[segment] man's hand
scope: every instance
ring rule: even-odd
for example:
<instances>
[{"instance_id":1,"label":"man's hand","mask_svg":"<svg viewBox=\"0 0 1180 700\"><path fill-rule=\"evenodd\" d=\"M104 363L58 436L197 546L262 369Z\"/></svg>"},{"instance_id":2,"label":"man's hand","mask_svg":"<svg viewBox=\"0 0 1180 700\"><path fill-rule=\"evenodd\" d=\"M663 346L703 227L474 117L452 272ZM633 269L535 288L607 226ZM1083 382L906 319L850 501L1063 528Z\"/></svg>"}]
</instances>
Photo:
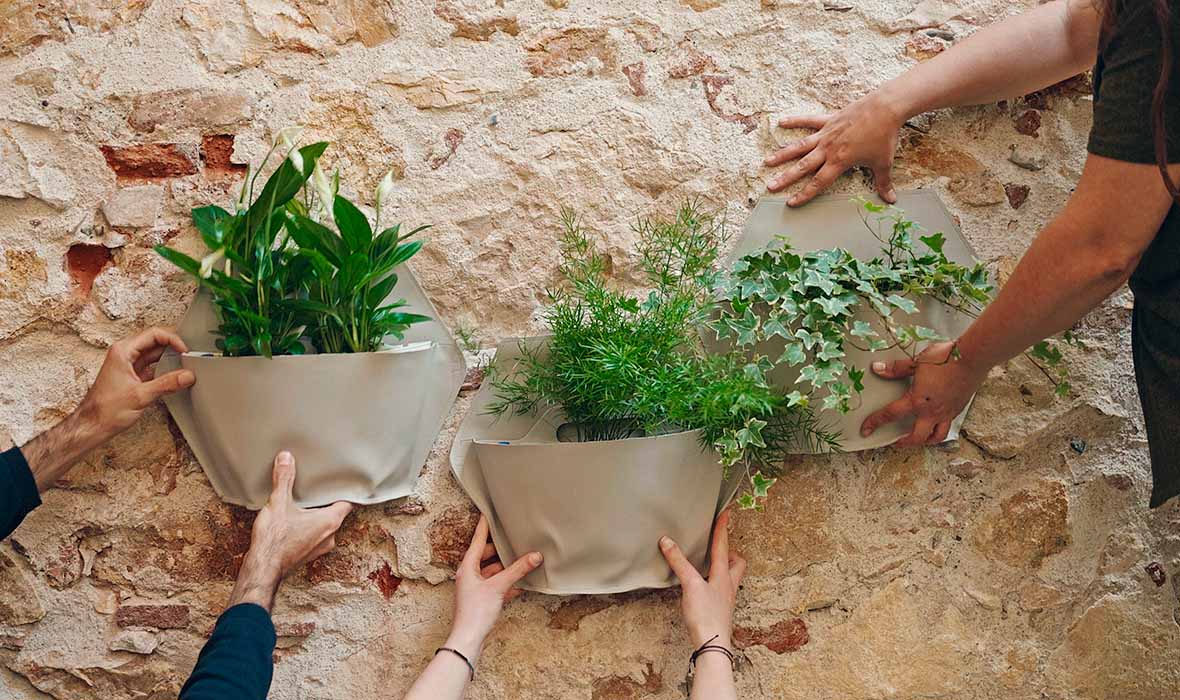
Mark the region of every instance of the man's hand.
<instances>
[{"instance_id":1,"label":"man's hand","mask_svg":"<svg viewBox=\"0 0 1180 700\"><path fill-rule=\"evenodd\" d=\"M681 583L682 595L682 612L693 646L698 647L716 637L712 643L732 649L731 631L737 591L746 568L746 560L728 549L728 533L729 513L727 509L718 517L714 529L710 555L711 561L708 579L703 578L672 539L666 536L659 540L660 550Z\"/></svg>"},{"instance_id":2,"label":"man's hand","mask_svg":"<svg viewBox=\"0 0 1180 700\"><path fill-rule=\"evenodd\" d=\"M192 386L196 378L190 370L176 370L156 378L154 365L169 346L178 352L188 351L186 345L174 332L160 328L151 328L135 336L116 342L109 348L99 374L78 408L60 423L23 446L21 450L32 471L39 491L45 491L85 454L134 424L148 406L164 395Z\"/></svg>"},{"instance_id":3,"label":"man's hand","mask_svg":"<svg viewBox=\"0 0 1180 700\"><path fill-rule=\"evenodd\" d=\"M259 512L253 524L251 544L244 560L229 603L230 607L242 603L255 603L269 611L280 582L290 571L330 551L335 545L335 534L354 506L342 501L323 508L305 509L297 507L292 499L296 472L295 462L291 453L283 451L276 456L272 472L273 490L267 504Z\"/></svg>"},{"instance_id":4,"label":"man's hand","mask_svg":"<svg viewBox=\"0 0 1180 700\"><path fill-rule=\"evenodd\" d=\"M456 586L454 620L451 634L445 646L458 649L474 663L480 652L484 640L495 624L505 603L521 593L514 585L540 565L543 560L539 552L526 553L506 568L499 560L494 544L489 539L489 525L486 517L481 516L470 545L456 573Z\"/></svg>"},{"instance_id":5,"label":"man's hand","mask_svg":"<svg viewBox=\"0 0 1180 700\"><path fill-rule=\"evenodd\" d=\"M886 202L895 203L896 197L891 180L891 166L898 142L898 132L905 119L876 92L853 103L838 113L812 116L791 116L780 120L779 126L785 128L810 128L818 131L782 148L765 160L765 165L772 167L794 160L794 164L771 182L767 188L772 192L779 192L811 174L811 180L802 190L788 199L789 206L799 206L809 201L829 187L839 176L852 167L864 165L870 167L873 172L876 190Z\"/></svg>"},{"instance_id":6,"label":"man's hand","mask_svg":"<svg viewBox=\"0 0 1180 700\"><path fill-rule=\"evenodd\" d=\"M180 353L187 352L187 347L181 338L170 330L159 328L150 328L135 336L118 341L110 347L97 377L77 411L81 419L91 425L103 441L127 429L137 421L145 409L161 397L193 385L195 378L190 370L179 369L156 378L154 365L169 347Z\"/></svg>"},{"instance_id":7,"label":"man's hand","mask_svg":"<svg viewBox=\"0 0 1180 700\"><path fill-rule=\"evenodd\" d=\"M885 379L902 379L913 377L912 383L905 395L869 416L862 424L861 434L866 437L882 425L913 415L916 419L911 433L896 442L898 446L936 444L946 440L952 420L961 413L986 376L986 367L981 371L963 358L955 358L953 351L956 345L950 341L929 345L915 360L905 359L888 362L876 362L871 366L874 373Z\"/></svg>"}]
</instances>

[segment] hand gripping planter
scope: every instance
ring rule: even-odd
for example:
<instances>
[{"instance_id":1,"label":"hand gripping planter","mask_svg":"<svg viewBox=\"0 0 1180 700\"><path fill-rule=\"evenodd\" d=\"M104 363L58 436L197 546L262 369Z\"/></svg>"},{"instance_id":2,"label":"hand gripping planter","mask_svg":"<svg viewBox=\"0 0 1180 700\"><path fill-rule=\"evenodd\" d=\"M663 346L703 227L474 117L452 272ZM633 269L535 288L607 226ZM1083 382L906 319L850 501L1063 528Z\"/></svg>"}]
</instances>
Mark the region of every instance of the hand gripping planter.
<instances>
[{"instance_id":1,"label":"hand gripping planter","mask_svg":"<svg viewBox=\"0 0 1180 700\"><path fill-rule=\"evenodd\" d=\"M788 208L785 196L765 196L758 200L745 225L742 236L723 265L727 267L742 256L766 247L778 236L786 236L792 247L805 252L839 247L864 260L880 255L880 242L865 228L860 205L846 195L825 195L800 208ZM860 437L859 426L870 414L903 396L910 382L904 380L885 380L868 371L872 362L899 359L908 356L899 348L869 353L846 345L846 363L866 370L861 398L846 415L832 409L819 413L820 423L841 435L841 446L844 451L857 451L889 445L911 432L912 419L881 426L868 438ZM936 194L931 191L900 192L895 206L929 233L941 232L947 237L942 250L951 261L966 265L975 264L976 258L954 220ZM910 315L894 314L899 321L925 326L952 340L962 334L972 321L970 317L931 298L917 300L918 313ZM784 363L773 370L768 376L774 384L788 388L794 387L799 370ZM775 358L783 352L784 344L779 337L758 347L758 352ZM967 408L952 423L947 440L956 439ZM863 310L854 317L879 326L879 320L872 312ZM710 345L720 346L714 337Z\"/></svg>"},{"instance_id":2,"label":"hand gripping planter","mask_svg":"<svg viewBox=\"0 0 1180 700\"><path fill-rule=\"evenodd\" d=\"M215 350L216 313L208 293L199 292L178 330L191 351L180 356L169 352L160 362L160 372L182 367L195 371L195 386L164 400L218 495L227 502L255 509L263 507L270 494L273 457L281 448L292 451L299 467L294 492L297 504L308 508L342 500L365 505L411 495L421 468L466 374L463 356L408 267L402 266L390 299L405 299L410 309L428 313L433 320L410 326L397 346L371 353L262 357L221 357Z\"/></svg>"},{"instance_id":3,"label":"hand gripping planter","mask_svg":"<svg viewBox=\"0 0 1180 700\"><path fill-rule=\"evenodd\" d=\"M560 442L556 433L564 418L557 406L532 415L496 417L485 413L496 391L487 380L475 397L451 448L451 464L458 481L488 519L497 551L506 563L532 550L544 554L544 564L522 581L521 588L549 594L607 594L643 588L664 588L678 584L657 547L660 536L671 535L698 569L706 567L711 529L716 515L732 499L744 475L735 469L725 480L715 451L702 448L697 431L596 442ZM519 357L519 342L540 346L546 338L506 339L497 349L494 363L509 370Z\"/></svg>"}]
</instances>

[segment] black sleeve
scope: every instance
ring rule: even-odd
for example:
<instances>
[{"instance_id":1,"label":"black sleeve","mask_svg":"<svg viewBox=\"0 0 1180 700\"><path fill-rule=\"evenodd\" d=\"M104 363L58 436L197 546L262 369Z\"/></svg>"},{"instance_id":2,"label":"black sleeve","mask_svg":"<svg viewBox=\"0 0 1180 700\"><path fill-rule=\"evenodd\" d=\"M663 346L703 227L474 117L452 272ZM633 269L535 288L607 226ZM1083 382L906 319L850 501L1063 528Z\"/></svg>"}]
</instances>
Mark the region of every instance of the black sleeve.
<instances>
[{"instance_id":1,"label":"black sleeve","mask_svg":"<svg viewBox=\"0 0 1180 700\"><path fill-rule=\"evenodd\" d=\"M273 670L273 654L276 643L276 633L269 613L257 604L243 603L230 608L221 615L209 639L200 653L196 666L180 693L180 700L264 700L269 692Z\"/></svg>"},{"instance_id":2,"label":"black sleeve","mask_svg":"<svg viewBox=\"0 0 1180 700\"><path fill-rule=\"evenodd\" d=\"M1153 93L1160 76L1161 62L1161 34L1151 4L1147 2L1123 2L1111 31L1104 34L1095 71L1093 122L1087 149L1093 154L1126 162L1149 164L1156 162L1152 115ZM1180 159L1180 76L1176 70L1180 65L1179 55L1175 62L1164 101L1166 120L1166 138L1169 163Z\"/></svg>"},{"instance_id":3,"label":"black sleeve","mask_svg":"<svg viewBox=\"0 0 1180 700\"><path fill-rule=\"evenodd\" d=\"M42 503L31 470L19 448L14 447L0 454L0 539L5 538L18 527L26 515Z\"/></svg>"}]
</instances>

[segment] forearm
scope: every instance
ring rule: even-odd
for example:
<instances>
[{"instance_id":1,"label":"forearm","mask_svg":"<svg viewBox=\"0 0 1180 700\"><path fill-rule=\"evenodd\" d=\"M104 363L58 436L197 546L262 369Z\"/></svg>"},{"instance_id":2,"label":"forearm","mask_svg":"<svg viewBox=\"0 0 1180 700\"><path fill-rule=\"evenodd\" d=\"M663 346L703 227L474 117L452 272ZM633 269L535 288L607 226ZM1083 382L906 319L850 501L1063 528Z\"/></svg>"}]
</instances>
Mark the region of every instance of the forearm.
<instances>
[{"instance_id":1,"label":"forearm","mask_svg":"<svg viewBox=\"0 0 1180 700\"><path fill-rule=\"evenodd\" d=\"M460 700L473 674L462 658L452 652L444 650L437 653L406 695L405 700ZM481 635L453 629L443 647L453 649L463 654L474 666L477 662L482 650L483 639Z\"/></svg>"},{"instance_id":2,"label":"forearm","mask_svg":"<svg viewBox=\"0 0 1180 700\"><path fill-rule=\"evenodd\" d=\"M1072 222L1060 218L1049 225L1033 243L998 296L959 339L958 347L961 358L978 369L981 376L990 368L1011 359L1045 338L1067 329L1124 283L1133 267L1133 259L1113 257L1110 250L1096 243L1087 242Z\"/></svg>"},{"instance_id":3,"label":"forearm","mask_svg":"<svg viewBox=\"0 0 1180 700\"><path fill-rule=\"evenodd\" d=\"M932 109L992 102L1032 92L1091 68L1096 56L1099 17L1090 0L1057 0L979 30L932 59L920 63L880 88L877 95L903 120Z\"/></svg>"},{"instance_id":4,"label":"forearm","mask_svg":"<svg viewBox=\"0 0 1180 700\"><path fill-rule=\"evenodd\" d=\"M89 420L81 411L75 411L57 425L36 437L21 448L35 479L39 491L43 492L51 486L88 452L102 444L106 437L93 421Z\"/></svg>"},{"instance_id":5,"label":"forearm","mask_svg":"<svg viewBox=\"0 0 1180 700\"><path fill-rule=\"evenodd\" d=\"M737 694L733 674L732 665L727 656L717 651L700 655L697 660L694 672L690 700L736 700Z\"/></svg>"}]
</instances>

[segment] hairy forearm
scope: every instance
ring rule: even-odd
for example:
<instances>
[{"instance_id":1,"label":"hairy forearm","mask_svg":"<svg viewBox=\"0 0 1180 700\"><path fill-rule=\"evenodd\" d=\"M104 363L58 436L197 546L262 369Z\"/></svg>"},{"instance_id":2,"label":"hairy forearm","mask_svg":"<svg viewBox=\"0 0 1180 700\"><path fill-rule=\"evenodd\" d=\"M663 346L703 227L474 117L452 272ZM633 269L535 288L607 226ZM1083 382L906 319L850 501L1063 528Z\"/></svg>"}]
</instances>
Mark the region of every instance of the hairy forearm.
<instances>
[{"instance_id":1,"label":"hairy forearm","mask_svg":"<svg viewBox=\"0 0 1180 700\"><path fill-rule=\"evenodd\" d=\"M701 655L697 661L693 678L690 700L736 700L737 696L731 663L727 657L720 653L714 652Z\"/></svg>"},{"instance_id":2,"label":"hairy forearm","mask_svg":"<svg viewBox=\"0 0 1180 700\"><path fill-rule=\"evenodd\" d=\"M1088 242L1073 222L1059 218L1047 227L1033 243L996 299L959 339L958 346L962 359L986 373L987 369L1011 359L1039 341L1068 328L1123 284L1131 272L1135 259L1129 255L1113 256L1109 247L1092 240Z\"/></svg>"},{"instance_id":3,"label":"hairy forearm","mask_svg":"<svg viewBox=\"0 0 1180 700\"><path fill-rule=\"evenodd\" d=\"M266 561L264 556L256 554L255 550L251 549L247 553L234 586L227 608L243 603L252 603L258 605L268 611L272 609L281 576L273 561Z\"/></svg>"},{"instance_id":4,"label":"hairy forearm","mask_svg":"<svg viewBox=\"0 0 1180 700\"><path fill-rule=\"evenodd\" d=\"M987 103L1035 91L1081 72L1092 66L1096 56L1099 17L1090 0L1057 0L979 30L932 59L921 63L882 86L877 95L903 120L931 109Z\"/></svg>"},{"instance_id":5,"label":"hairy forearm","mask_svg":"<svg viewBox=\"0 0 1180 700\"><path fill-rule=\"evenodd\" d=\"M79 411L75 411L59 424L39 435L22 447L21 451L29 465L36 482L38 491L43 492L49 488L67 471L88 452L101 444L105 439L103 432L91 421Z\"/></svg>"}]
</instances>

